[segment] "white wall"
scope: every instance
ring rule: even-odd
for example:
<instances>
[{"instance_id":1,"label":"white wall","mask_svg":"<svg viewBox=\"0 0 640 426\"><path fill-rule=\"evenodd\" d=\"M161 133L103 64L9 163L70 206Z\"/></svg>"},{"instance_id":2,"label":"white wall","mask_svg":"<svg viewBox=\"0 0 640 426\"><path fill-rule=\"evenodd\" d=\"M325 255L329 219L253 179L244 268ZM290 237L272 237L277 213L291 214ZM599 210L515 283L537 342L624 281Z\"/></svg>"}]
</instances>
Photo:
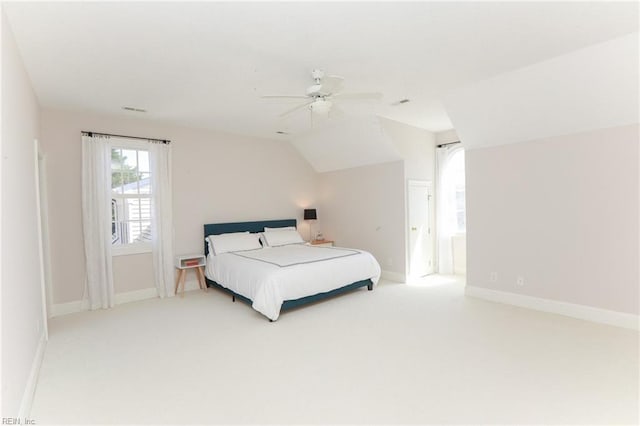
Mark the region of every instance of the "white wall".
<instances>
[{"instance_id":1,"label":"white wall","mask_svg":"<svg viewBox=\"0 0 640 426\"><path fill-rule=\"evenodd\" d=\"M38 138L39 107L5 16L2 11L2 57L2 158L2 242L1 301L2 357L1 364L2 382L1 403L2 417L15 417L26 414L30 398L29 392L34 384L32 375L39 365L38 353L44 343L44 331L39 250L35 157L34 139Z\"/></svg>"},{"instance_id":2,"label":"white wall","mask_svg":"<svg viewBox=\"0 0 640 426\"><path fill-rule=\"evenodd\" d=\"M304 236L308 230L302 220L302 210L316 202L318 176L309 165L288 142L257 139L157 123L150 120L113 118L107 116L52 110L42 110L41 142L47 155L49 204L52 275L54 288L53 303L58 304L81 300L84 282L83 247L81 220L81 130L136 136L171 139L173 149L173 208L175 239L174 250L176 254L199 253L203 250L202 224L208 223L267 219L298 218ZM114 257L114 285L117 293L153 288L151 255Z\"/></svg>"},{"instance_id":3,"label":"white wall","mask_svg":"<svg viewBox=\"0 0 640 426\"><path fill-rule=\"evenodd\" d=\"M565 306L566 302L626 314L638 314L638 57L638 36L636 32L516 70L456 90L445 97L445 104L466 151L467 207L467 269L469 285L507 292L510 300L525 300L520 295L552 300L544 306ZM525 286L515 286L517 276L524 276ZM497 273L497 280L490 280L492 271Z\"/></svg>"},{"instance_id":4,"label":"white wall","mask_svg":"<svg viewBox=\"0 0 640 426\"><path fill-rule=\"evenodd\" d=\"M403 280L407 272L407 221L406 202L407 180L411 179L433 181L435 172L435 137L433 133L386 118L379 118L384 137L398 154L402 160L379 164L329 172L321 174L320 210L318 212L320 225L325 237L335 240L338 245L360 248L371 252L379 262L383 270L392 273L395 278Z\"/></svg>"},{"instance_id":5,"label":"white wall","mask_svg":"<svg viewBox=\"0 0 640 426\"><path fill-rule=\"evenodd\" d=\"M409 272L409 223L408 184L408 180L430 181L435 189L435 151L436 137L434 133L386 118L380 118L381 125L384 132L399 153L404 162L404 185L402 189L404 196L405 210L404 235L406 251L405 259L407 263L402 273L406 276ZM432 223L435 223L435 204L431 202ZM431 248L434 260L436 258L435 253L436 247L435 237Z\"/></svg>"},{"instance_id":6,"label":"white wall","mask_svg":"<svg viewBox=\"0 0 640 426\"><path fill-rule=\"evenodd\" d=\"M405 227L404 190L404 165L402 161L394 162L323 173L320 182L320 201L318 209L319 224L325 238L334 240L338 246L359 248L371 252L379 262L383 270L405 275L405 244L404 231Z\"/></svg>"},{"instance_id":7,"label":"white wall","mask_svg":"<svg viewBox=\"0 0 640 426\"><path fill-rule=\"evenodd\" d=\"M435 177L435 134L429 131L386 118L380 118L381 127L383 131L400 155L400 158L404 160L405 178L408 179L434 181Z\"/></svg>"},{"instance_id":8,"label":"white wall","mask_svg":"<svg viewBox=\"0 0 640 426\"><path fill-rule=\"evenodd\" d=\"M639 251L639 126L630 125L549 138L523 143L487 148L466 150L467 210L468 284L475 286L638 315L640 273L638 269ZM520 275L525 278L525 286L517 286L515 278ZM490 282L491 272L498 272L498 282Z\"/></svg>"}]
</instances>

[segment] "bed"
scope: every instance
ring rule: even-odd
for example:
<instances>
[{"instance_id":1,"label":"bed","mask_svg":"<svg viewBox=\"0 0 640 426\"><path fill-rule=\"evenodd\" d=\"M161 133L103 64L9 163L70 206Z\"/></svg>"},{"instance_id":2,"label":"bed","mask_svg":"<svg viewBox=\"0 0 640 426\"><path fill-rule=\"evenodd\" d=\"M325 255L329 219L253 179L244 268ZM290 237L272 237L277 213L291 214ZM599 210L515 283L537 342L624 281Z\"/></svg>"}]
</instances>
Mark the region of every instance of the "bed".
<instances>
[{"instance_id":1,"label":"bed","mask_svg":"<svg viewBox=\"0 0 640 426\"><path fill-rule=\"evenodd\" d=\"M372 290L380 276L380 266L371 254L365 251L335 247L316 247L302 244L298 244L216 254L210 252L207 236L242 232L261 233L266 228L275 228L296 227L296 219L262 221L210 224L204 224L205 253L207 260L205 275L207 286L220 289L230 294L233 301L238 299L248 304L272 321L277 320L281 311L318 301L363 287Z\"/></svg>"}]
</instances>

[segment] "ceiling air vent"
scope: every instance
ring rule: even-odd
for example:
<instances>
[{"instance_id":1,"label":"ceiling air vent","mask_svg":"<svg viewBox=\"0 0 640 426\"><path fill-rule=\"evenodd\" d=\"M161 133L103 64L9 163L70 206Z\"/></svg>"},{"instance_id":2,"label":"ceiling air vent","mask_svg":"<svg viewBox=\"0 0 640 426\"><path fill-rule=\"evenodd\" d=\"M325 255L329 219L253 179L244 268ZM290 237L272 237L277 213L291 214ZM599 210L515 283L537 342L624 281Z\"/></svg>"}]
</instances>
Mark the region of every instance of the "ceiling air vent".
<instances>
[{"instance_id":1,"label":"ceiling air vent","mask_svg":"<svg viewBox=\"0 0 640 426\"><path fill-rule=\"evenodd\" d=\"M136 112L142 113L146 113L148 111L146 110L141 108L137 108L128 106L123 106L122 109L124 110Z\"/></svg>"},{"instance_id":2,"label":"ceiling air vent","mask_svg":"<svg viewBox=\"0 0 640 426\"><path fill-rule=\"evenodd\" d=\"M391 104L392 105L396 106L398 105L405 104L410 102L410 100L406 98L405 98Z\"/></svg>"}]
</instances>

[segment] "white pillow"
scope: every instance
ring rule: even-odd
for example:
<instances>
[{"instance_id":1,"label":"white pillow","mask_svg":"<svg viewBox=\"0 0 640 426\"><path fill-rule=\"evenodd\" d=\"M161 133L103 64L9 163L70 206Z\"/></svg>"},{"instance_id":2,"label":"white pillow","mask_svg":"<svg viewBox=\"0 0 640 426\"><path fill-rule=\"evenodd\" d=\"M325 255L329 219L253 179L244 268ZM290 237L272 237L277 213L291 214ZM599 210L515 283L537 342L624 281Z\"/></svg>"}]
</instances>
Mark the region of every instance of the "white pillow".
<instances>
[{"instance_id":1,"label":"white pillow","mask_svg":"<svg viewBox=\"0 0 640 426\"><path fill-rule=\"evenodd\" d=\"M213 255L217 255L228 252L242 251L247 250L260 249L261 247L258 234L253 234L248 232L222 234L218 235L211 235L207 237L210 251L212 251Z\"/></svg>"},{"instance_id":2,"label":"white pillow","mask_svg":"<svg viewBox=\"0 0 640 426\"><path fill-rule=\"evenodd\" d=\"M276 231L266 232L262 234L268 246L273 247L286 245L293 244L297 244L304 243L304 240L296 230L286 230L282 231Z\"/></svg>"},{"instance_id":3,"label":"white pillow","mask_svg":"<svg viewBox=\"0 0 640 426\"><path fill-rule=\"evenodd\" d=\"M265 227L264 230L266 232L280 231L289 230L296 230L296 227L294 226L286 226L288 227L283 227L275 228Z\"/></svg>"},{"instance_id":4,"label":"white pillow","mask_svg":"<svg viewBox=\"0 0 640 426\"><path fill-rule=\"evenodd\" d=\"M205 238L208 248L208 252L213 255L217 255L214 249L214 246L210 238L215 236L219 238L232 238L232 236L237 235L247 234L249 232L247 231L243 231L245 232L228 233L216 235L210 235ZM224 236L226 237L221 237Z\"/></svg>"}]
</instances>

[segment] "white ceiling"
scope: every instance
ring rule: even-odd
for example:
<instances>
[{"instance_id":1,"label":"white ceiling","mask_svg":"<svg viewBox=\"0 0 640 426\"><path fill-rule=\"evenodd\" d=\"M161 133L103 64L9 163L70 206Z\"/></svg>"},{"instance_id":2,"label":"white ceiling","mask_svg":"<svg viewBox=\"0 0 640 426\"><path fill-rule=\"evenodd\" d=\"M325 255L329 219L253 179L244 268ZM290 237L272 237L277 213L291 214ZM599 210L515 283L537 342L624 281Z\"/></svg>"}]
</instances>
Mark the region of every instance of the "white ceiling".
<instances>
[{"instance_id":1,"label":"white ceiling","mask_svg":"<svg viewBox=\"0 0 640 426\"><path fill-rule=\"evenodd\" d=\"M508 3L458 2L387 3L383 2L219 3L86 2L52 3L3 3L41 106L74 109L127 116L137 114L120 110L125 105L148 109L145 118L260 137L277 138L276 130L291 132L290 138L308 138L309 116L304 110L283 121L276 116L296 103L260 99L263 94L302 94L311 81L310 70L319 67L345 78L345 91L378 91L384 94L382 101L342 101L341 106L347 118L357 116L357 120L375 114L435 132L453 127L442 103L443 96L453 89L637 30L637 3L585 2L512 2ZM412 101L406 105L391 105L404 97Z\"/></svg>"}]
</instances>

